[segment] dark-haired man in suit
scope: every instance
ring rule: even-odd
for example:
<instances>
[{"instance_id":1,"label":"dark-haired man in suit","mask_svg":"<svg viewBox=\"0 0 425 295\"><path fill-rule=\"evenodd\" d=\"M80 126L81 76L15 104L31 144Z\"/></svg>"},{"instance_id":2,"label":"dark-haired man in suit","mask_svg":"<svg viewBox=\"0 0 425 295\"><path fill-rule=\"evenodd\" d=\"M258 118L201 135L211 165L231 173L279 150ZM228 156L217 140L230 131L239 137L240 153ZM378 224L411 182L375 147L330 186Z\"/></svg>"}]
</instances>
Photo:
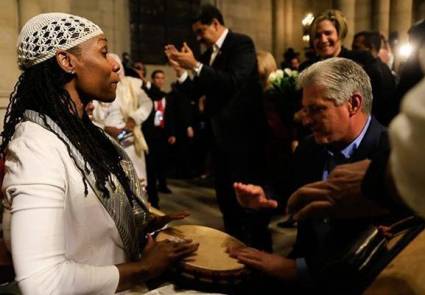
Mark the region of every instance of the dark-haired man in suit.
<instances>
[{"instance_id":1,"label":"dark-haired man in suit","mask_svg":"<svg viewBox=\"0 0 425 295\"><path fill-rule=\"evenodd\" d=\"M224 219L225 230L232 235L251 245L255 245L264 250L271 250L271 240L267 228L269 220L267 214L250 212L244 209L238 204L232 186L233 181L247 181L259 184L263 183L264 171L264 149L266 124L262 101L262 89L259 81L257 69L256 52L253 42L248 36L232 32L225 27L222 14L217 8L211 5L203 5L193 21L192 28L199 42L207 46L207 50L199 59L195 58L189 46L185 43L179 52L174 45L166 45L165 50L171 64L176 70L179 82L179 89L194 99L199 99L202 95L206 96L205 112L210 117L214 140L213 152L215 169L215 186L218 203ZM188 71L193 73L194 79L188 78Z\"/></svg>"}]
</instances>

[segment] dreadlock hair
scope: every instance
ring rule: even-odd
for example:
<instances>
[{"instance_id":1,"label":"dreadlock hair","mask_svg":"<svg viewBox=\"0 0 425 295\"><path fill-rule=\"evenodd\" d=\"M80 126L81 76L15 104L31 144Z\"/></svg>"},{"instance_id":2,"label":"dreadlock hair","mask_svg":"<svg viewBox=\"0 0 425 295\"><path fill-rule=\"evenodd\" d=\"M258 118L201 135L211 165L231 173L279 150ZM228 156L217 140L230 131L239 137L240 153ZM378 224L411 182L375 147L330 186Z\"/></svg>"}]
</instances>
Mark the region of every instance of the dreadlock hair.
<instances>
[{"instance_id":1,"label":"dreadlock hair","mask_svg":"<svg viewBox=\"0 0 425 295\"><path fill-rule=\"evenodd\" d=\"M115 175L122 185L130 201L133 194L130 185L129 180L120 164L121 157L110 141L99 128L95 126L84 111L83 119L79 117L76 106L63 86L72 80L72 76L61 69L54 57L26 69L20 76L10 96L10 100L4 120L4 127L0 149L0 153L3 158L9 143L15 131L16 125L23 120L23 115L26 110L38 111L46 125L65 145L69 154L80 171L83 179L85 197L88 193L88 182L84 172L89 173L89 165L93 171L96 181L96 186L105 198L110 196L106 186L108 180L112 185L111 174ZM55 122L75 147L81 154L85 161L84 167L79 167L68 143L47 124L47 116ZM79 52L79 47L69 50Z\"/></svg>"}]
</instances>

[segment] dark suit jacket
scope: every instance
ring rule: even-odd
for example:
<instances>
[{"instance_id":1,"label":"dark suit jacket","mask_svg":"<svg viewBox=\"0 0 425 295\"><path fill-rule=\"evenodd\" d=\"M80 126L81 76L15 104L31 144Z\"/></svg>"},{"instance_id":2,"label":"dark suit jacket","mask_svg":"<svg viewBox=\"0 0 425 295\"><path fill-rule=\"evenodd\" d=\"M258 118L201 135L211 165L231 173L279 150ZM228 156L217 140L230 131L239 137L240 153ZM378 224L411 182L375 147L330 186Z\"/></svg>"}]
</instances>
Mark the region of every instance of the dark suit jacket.
<instances>
[{"instance_id":1,"label":"dark suit jacket","mask_svg":"<svg viewBox=\"0 0 425 295\"><path fill-rule=\"evenodd\" d=\"M236 175L250 169L248 163L255 163L258 158L262 156L265 140L266 122L262 100L262 88L258 77L255 47L251 39L247 36L229 31L220 50L211 67L209 63L212 50L208 50L198 59L204 64L199 76L192 80L188 79L177 87L193 99L197 99L204 95L206 96L206 102L205 111L210 120L214 138L215 149L219 151L218 155L223 155L234 162L232 166L235 170L239 170Z\"/></svg>"},{"instance_id":2,"label":"dark suit jacket","mask_svg":"<svg viewBox=\"0 0 425 295\"><path fill-rule=\"evenodd\" d=\"M383 125L387 126L396 114L397 106L395 98L396 83L395 78L387 65L382 62L379 58L375 58L367 51L352 51L352 59L361 65L362 65L369 77L371 82L373 96L372 111L373 116Z\"/></svg>"},{"instance_id":3,"label":"dark suit jacket","mask_svg":"<svg viewBox=\"0 0 425 295\"><path fill-rule=\"evenodd\" d=\"M340 252L346 248L368 224L371 224L375 220L364 219L338 220L330 219L330 229L325 236L317 236L314 226L315 220L310 220L299 223L297 238L292 257L305 257L311 272L319 271L321 267L331 257L336 253ZM298 147L295 154L295 160L294 177L295 183L294 190L308 183L321 180L327 155L325 147L317 144L311 136L303 142ZM376 154L388 152L389 148L388 138L386 129L373 117L361 143L348 162L354 162L374 157Z\"/></svg>"}]
</instances>

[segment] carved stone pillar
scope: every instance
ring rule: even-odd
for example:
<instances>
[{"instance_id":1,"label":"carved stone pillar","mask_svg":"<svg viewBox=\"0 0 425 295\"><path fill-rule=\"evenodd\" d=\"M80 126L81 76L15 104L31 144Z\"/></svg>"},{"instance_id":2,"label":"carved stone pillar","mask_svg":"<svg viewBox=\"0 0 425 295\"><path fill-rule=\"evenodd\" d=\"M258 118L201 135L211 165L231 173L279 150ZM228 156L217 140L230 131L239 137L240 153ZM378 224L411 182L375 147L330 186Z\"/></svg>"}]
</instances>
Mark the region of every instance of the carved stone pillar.
<instances>
[{"instance_id":1,"label":"carved stone pillar","mask_svg":"<svg viewBox=\"0 0 425 295\"><path fill-rule=\"evenodd\" d=\"M398 31L400 41L407 41L407 32L411 25L412 19L412 0L391 0L390 9L390 32Z\"/></svg>"},{"instance_id":2,"label":"carved stone pillar","mask_svg":"<svg viewBox=\"0 0 425 295\"><path fill-rule=\"evenodd\" d=\"M18 1L19 7L18 6L19 24L20 29L26 22L28 20L34 16L38 14L42 13L42 9L41 4L39 0L20 0Z\"/></svg>"},{"instance_id":3,"label":"carved stone pillar","mask_svg":"<svg viewBox=\"0 0 425 295\"><path fill-rule=\"evenodd\" d=\"M17 37L20 30L19 23L20 23L18 11L18 2L15 0L0 0L0 25L1 29L0 48L0 57L2 69L0 83L0 130L3 130L3 119L9 100L9 96L13 89L13 87L17 80L19 73L17 65L16 47Z\"/></svg>"},{"instance_id":4,"label":"carved stone pillar","mask_svg":"<svg viewBox=\"0 0 425 295\"><path fill-rule=\"evenodd\" d=\"M129 8L129 0L116 0L114 6L114 11L115 15L114 20L115 20L114 35L114 51L119 53L126 52L130 52L131 47L130 44L130 16L128 6Z\"/></svg>"},{"instance_id":5,"label":"carved stone pillar","mask_svg":"<svg viewBox=\"0 0 425 295\"><path fill-rule=\"evenodd\" d=\"M375 1L363 0L356 0L355 3L355 31L353 31L354 34L361 31L367 31L371 30L372 26L372 2L374 2ZM351 39L350 43L353 40Z\"/></svg>"},{"instance_id":6,"label":"carved stone pillar","mask_svg":"<svg viewBox=\"0 0 425 295\"><path fill-rule=\"evenodd\" d=\"M380 31L378 32L384 33L384 34L387 38L389 34L390 14L390 0L377 0L372 2L373 4L373 16L374 14L372 26L373 30Z\"/></svg>"},{"instance_id":7,"label":"carved stone pillar","mask_svg":"<svg viewBox=\"0 0 425 295\"><path fill-rule=\"evenodd\" d=\"M286 16L285 5L285 0L272 0L272 40L273 54L279 64L282 59L282 53L285 49L286 42L285 27L285 20Z\"/></svg>"},{"instance_id":8,"label":"carved stone pillar","mask_svg":"<svg viewBox=\"0 0 425 295\"><path fill-rule=\"evenodd\" d=\"M45 0L41 0L42 2L42 6L43 12L51 11L55 11L67 13L71 13L71 0L63 0L57 1ZM43 3L44 1L44 5Z\"/></svg>"},{"instance_id":9,"label":"carved stone pillar","mask_svg":"<svg viewBox=\"0 0 425 295\"><path fill-rule=\"evenodd\" d=\"M356 31L355 23L355 19L356 13L355 14L356 6L356 1L354 0L338 0L334 1L334 7L342 11L346 18L347 19L348 31L347 35L343 43L343 45L351 49L351 45L354 34Z\"/></svg>"}]
</instances>

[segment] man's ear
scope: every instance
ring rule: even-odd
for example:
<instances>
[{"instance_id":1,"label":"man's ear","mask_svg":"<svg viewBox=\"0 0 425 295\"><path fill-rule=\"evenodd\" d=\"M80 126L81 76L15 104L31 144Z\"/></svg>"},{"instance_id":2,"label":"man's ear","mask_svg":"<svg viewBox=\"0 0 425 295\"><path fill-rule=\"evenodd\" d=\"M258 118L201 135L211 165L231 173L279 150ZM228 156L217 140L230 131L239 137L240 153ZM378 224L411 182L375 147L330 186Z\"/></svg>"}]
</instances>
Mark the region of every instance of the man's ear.
<instances>
[{"instance_id":1,"label":"man's ear","mask_svg":"<svg viewBox=\"0 0 425 295\"><path fill-rule=\"evenodd\" d=\"M348 102L349 110L350 115L353 115L361 111L363 106L363 97L360 93L356 92L350 97L350 98Z\"/></svg>"},{"instance_id":2,"label":"man's ear","mask_svg":"<svg viewBox=\"0 0 425 295\"><path fill-rule=\"evenodd\" d=\"M213 18L211 24L213 24L213 25L216 29L220 24L220 22L215 18Z\"/></svg>"},{"instance_id":3,"label":"man's ear","mask_svg":"<svg viewBox=\"0 0 425 295\"><path fill-rule=\"evenodd\" d=\"M66 51L62 50L58 50L56 53L55 57L58 64L62 69L64 71L70 74L75 74L73 61L72 54Z\"/></svg>"}]
</instances>

